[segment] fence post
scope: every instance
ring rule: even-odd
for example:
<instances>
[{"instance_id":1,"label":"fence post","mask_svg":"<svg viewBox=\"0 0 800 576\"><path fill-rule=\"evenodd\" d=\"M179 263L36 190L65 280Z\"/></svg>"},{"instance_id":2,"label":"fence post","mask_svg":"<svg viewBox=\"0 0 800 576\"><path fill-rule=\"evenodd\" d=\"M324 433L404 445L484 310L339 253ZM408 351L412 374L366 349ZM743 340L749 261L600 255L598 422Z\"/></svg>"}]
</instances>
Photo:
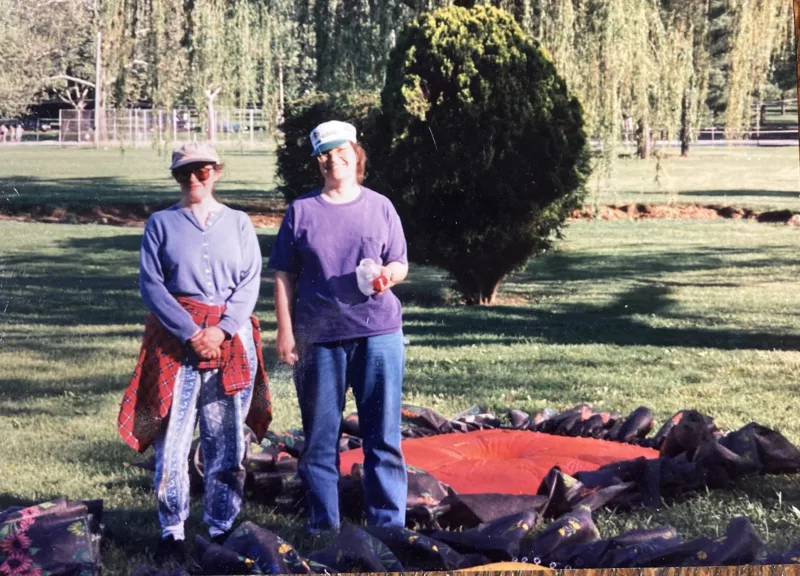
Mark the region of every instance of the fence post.
<instances>
[{"instance_id":1,"label":"fence post","mask_svg":"<svg viewBox=\"0 0 800 576\"><path fill-rule=\"evenodd\" d=\"M81 142L81 132L82 116L82 112L81 110L77 110L78 121L77 125L78 125L78 143L80 146Z\"/></svg>"},{"instance_id":2,"label":"fence post","mask_svg":"<svg viewBox=\"0 0 800 576\"><path fill-rule=\"evenodd\" d=\"M63 121L62 119L63 115L63 109L59 109L59 144L60 148L62 145L62 141Z\"/></svg>"},{"instance_id":3,"label":"fence post","mask_svg":"<svg viewBox=\"0 0 800 576\"><path fill-rule=\"evenodd\" d=\"M250 134L251 148L254 144L254 113L253 109L249 109L249 122Z\"/></svg>"},{"instance_id":4,"label":"fence post","mask_svg":"<svg viewBox=\"0 0 800 576\"><path fill-rule=\"evenodd\" d=\"M173 138L173 144L178 141L177 140L177 113L175 109L173 107L172 112L172 116Z\"/></svg>"}]
</instances>

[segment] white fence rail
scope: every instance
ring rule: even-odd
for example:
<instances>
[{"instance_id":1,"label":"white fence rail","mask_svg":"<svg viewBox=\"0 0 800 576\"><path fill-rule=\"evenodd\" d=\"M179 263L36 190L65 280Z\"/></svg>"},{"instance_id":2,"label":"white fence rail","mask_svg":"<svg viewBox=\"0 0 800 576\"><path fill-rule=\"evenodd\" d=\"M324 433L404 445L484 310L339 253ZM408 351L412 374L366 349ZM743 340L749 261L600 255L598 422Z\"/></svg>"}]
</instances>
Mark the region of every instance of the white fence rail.
<instances>
[{"instance_id":1,"label":"white fence rail","mask_svg":"<svg viewBox=\"0 0 800 576\"><path fill-rule=\"evenodd\" d=\"M92 144L95 140L95 132L99 131L99 142L131 146L147 146L157 143L176 143L186 141L208 139L208 121L202 119L196 110L186 109L157 110L151 109L113 109L103 111L100 117L99 127L95 125L95 112L91 110L59 110L59 143L64 145L71 144ZM270 136L270 117L258 109L221 109L216 111L215 134L217 143L253 145L266 141Z\"/></svg>"},{"instance_id":2,"label":"white fence rail","mask_svg":"<svg viewBox=\"0 0 800 576\"><path fill-rule=\"evenodd\" d=\"M208 121L203 119L196 109L173 109L165 110L137 108L104 110L100 120L99 140L107 144L137 147L158 144L173 144L193 140L208 140ZM276 119L258 109L224 109L216 110L215 137L217 143L253 146L267 142L272 143L271 135ZM710 126L695 130L691 144L697 146L716 146L729 145L752 146L798 146L798 129L777 129L753 128L739 132L735 137L729 137L723 127ZM58 122L58 144L65 145L93 145L95 134L95 118L93 110L60 110ZM650 129L652 146L672 147L680 145L675 135L656 129ZM624 147L635 145L637 135L628 122L622 126L620 145ZM592 144L598 146L598 142L593 139Z\"/></svg>"}]
</instances>

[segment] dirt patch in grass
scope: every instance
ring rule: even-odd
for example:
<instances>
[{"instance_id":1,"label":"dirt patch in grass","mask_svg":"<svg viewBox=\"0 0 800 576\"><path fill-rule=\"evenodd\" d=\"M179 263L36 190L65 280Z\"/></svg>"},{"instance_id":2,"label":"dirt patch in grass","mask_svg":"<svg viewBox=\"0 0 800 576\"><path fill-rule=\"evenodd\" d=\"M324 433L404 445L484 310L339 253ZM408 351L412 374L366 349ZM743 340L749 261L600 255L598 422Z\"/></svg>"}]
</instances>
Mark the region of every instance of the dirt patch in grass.
<instances>
[{"instance_id":1,"label":"dirt patch in grass","mask_svg":"<svg viewBox=\"0 0 800 576\"><path fill-rule=\"evenodd\" d=\"M172 203L136 205L105 205L101 207L80 207L67 209L62 207L51 207L45 206L16 210L12 212L0 211L0 220L10 220L26 222L60 223L73 224L98 224L142 228L150 215L155 212L169 207ZM227 204L232 208L248 212L255 227L274 227L279 226L283 215L283 207L271 206L254 206Z\"/></svg>"},{"instance_id":2,"label":"dirt patch in grass","mask_svg":"<svg viewBox=\"0 0 800 576\"><path fill-rule=\"evenodd\" d=\"M789 210L779 210L759 212L750 209L719 205L675 204L652 205L637 204L602 206L597 212L593 207L587 206L580 210L574 211L571 216L571 220L590 220L595 218L603 220L631 220L664 219L713 220L724 219L738 219L753 220L765 223L782 223L796 226L800 225L800 214Z\"/></svg>"},{"instance_id":3,"label":"dirt patch in grass","mask_svg":"<svg viewBox=\"0 0 800 576\"><path fill-rule=\"evenodd\" d=\"M570 220L590 220L596 218L603 220L689 219L694 220L745 219L766 223L781 223L800 227L800 213L788 209L759 212L750 209L719 205L675 204L625 204L602 206L597 214L594 207L588 206L571 214ZM42 206L23 208L11 211L0 209L0 220L12 220L28 222L83 224L87 223L134 227L142 227L152 212L166 208L171 203L140 205L105 205L101 207L82 207L70 208ZM278 200L271 202L260 202L256 205L229 205L233 208L247 212L256 227L279 227L285 208L284 204Z\"/></svg>"}]
</instances>

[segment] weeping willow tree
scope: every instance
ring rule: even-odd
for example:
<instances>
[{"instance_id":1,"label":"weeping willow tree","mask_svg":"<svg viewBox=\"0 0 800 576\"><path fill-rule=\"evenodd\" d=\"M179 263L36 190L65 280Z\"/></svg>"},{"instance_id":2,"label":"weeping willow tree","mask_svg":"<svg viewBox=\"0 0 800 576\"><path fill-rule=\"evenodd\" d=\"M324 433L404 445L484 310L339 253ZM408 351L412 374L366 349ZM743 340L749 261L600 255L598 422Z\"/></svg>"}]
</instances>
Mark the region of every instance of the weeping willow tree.
<instances>
[{"instance_id":1,"label":"weeping willow tree","mask_svg":"<svg viewBox=\"0 0 800 576\"><path fill-rule=\"evenodd\" d=\"M258 37L261 32L257 15L257 7L250 2L240 1L232 6L228 17L226 31L227 59L228 63L225 86L232 92L228 100L240 109L244 109L254 102L257 96L258 67L257 58Z\"/></svg>"},{"instance_id":2,"label":"weeping willow tree","mask_svg":"<svg viewBox=\"0 0 800 576\"><path fill-rule=\"evenodd\" d=\"M337 26L337 44L336 48L338 85L353 88L373 85L375 76L375 55L372 49L374 32L371 19L371 8L368 0L340 0L338 5L336 22Z\"/></svg>"},{"instance_id":3,"label":"weeping willow tree","mask_svg":"<svg viewBox=\"0 0 800 576\"><path fill-rule=\"evenodd\" d=\"M216 141L216 125L215 102L223 89L227 76L226 71L227 61L226 57L227 47L225 34L226 30L225 15L228 3L219 0L196 0L192 12L191 47L191 56L190 65L193 103L201 111L201 121L207 123L209 140ZM222 98L229 97L227 92Z\"/></svg>"},{"instance_id":4,"label":"weeping willow tree","mask_svg":"<svg viewBox=\"0 0 800 576\"><path fill-rule=\"evenodd\" d=\"M762 88L766 80L773 59L791 46L787 39L787 22L792 20L792 6L783 0L730 0L733 14L733 25L730 58L730 70L727 86L727 105L725 117L726 130L731 136L740 134L742 130L750 126L754 99L760 104ZM757 105L756 112L761 107Z\"/></svg>"},{"instance_id":5,"label":"weeping willow tree","mask_svg":"<svg viewBox=\"0 0 800 576\"><path fill-rule=\"evenodd\" d=\"M144 13L139 3L132 3L125 0L92 0L92 17L94 64L95 70L93 81L95 108L95 144L106 138L105 116L102 112L108 107L118 105L126 105L140 98L142 85L146 82L143 71L146 63L138 42L142 39L141 26L137 26Z\"/></svg>"},{"instance_id":6,"label":"weeping willow tree","mask_svg":"<svg viewBox=\"0 0 800 576\"><path fill-rule=\"evenodd\" d=\"M188 21L183 0L150 0L149 21L147 43L147 50L150 55L149 64L147 69L149 94L153 107L157 108L161 107L170 108L186 98L189 63L189 54L185 41L185 35L188 25Z\"/></svg>"},{"instance_id":7,"label":"weeping willow tree","mask_svg":"<svg viewBox=\"0 0 800 576\"><path fill-rule=\"evenodd\" d=\"M312 92L316 87L315 79L317 66L316 59L316 38L314 16L314 8L315 0L295 0L294 18L295 24L296 43L294 47L296 51L295 65L292 70L293 74L292 82L296 84L296 92L300 95Z\"/></svg>"},{"instance_id":8,"label":"weeping willow tree","mask_svg":"<svg viewBox=\"0 0 800 576\"><path fill-rule=\"evenodd\" d=\"M318 89L324 91L331 91L335 90L333 83L337 61L342 55L336 52L335 34L337 30L336 15L337 2L333 0L316 0L314 7L316 63L316 84Z\"/></svg>"},{"instance_id":9,"label":"weeping willow tree","mask_svg":"<svg viewBox=\"0 0 800 576\"><path fill-rule=\"evenodd\" d=\"M588 133L604 143L605 158L611 158L624 124L634 124L640 156L649 156L650 131L654 129L681 140L686 154L698 124L712 109L723 115L729 130L748 125L754 97L759 98L776 59L789 44L791 10L784 0L201 0L63 0L89 12L83 33L55 35L80 46L62 53L83 55L51 62L83 61L77 82L47 85L52 88L77 88L88 102L95 83L100 83L98 107L147 104L157 108L184 105L197 106L207 121L214 114L214 106L259 107L281 118L282 102L317 91L375 90L383 86L387 59L397 34L420 12L452 5L491 5L512 15L522 29L541 43L585 109ZM78 68L69 63L58 72L63 76ZM51 1L38 1L30 6L55 6ZM99 62L97 80L94 76L95 53ZM5 0L17 7L20 1Z\"/></svg>"},{"instance_id":10,"label":"weeping willow tree","mask_svg":"<svg viewBox=\"0 0 800 576\"><path fill-rule=\"evenodd\" d=\"M280 73L276 74L276 51L274 45L276 33L276 29L280 23L270 12L266 4L260 3L257 7L258 28L260 35L255 38L256 42L254 48L257 54L257 81L256 85L261 111L267 119L272 113L277 120L282 112L282 103L280 99L281 87L276 80L276 75L280 81Z\"/></svg>"},{"instance_id":11,"label":"weeping willow tree","mask_svg":"<svg viewBox=\"0 0 800 576\"><path fill-rule=\"evenodd\" d=\"M330 93L345 90L378 90L383 86L386 63L396 35L410 22L414 14L404 2L373 0L315 0L314 5L316 61L316 90Z\"/></svg>"},{"instance_id":12,"label":"weeping willow tree","mask_svg":"<svg viewBox=\"0 0 800 576\"><path fill-rule=\"evenodd\" d=\"M659 3L654 0L537 0L534 10L535 18L532 23L532 31L551 53L555 64L584 105L589 133L603 142L603 159L608 170L615 155L615 144L620 140L622 127L626 124L634 127L638 155L644 158L649 156L654 126L671 134L679 130L681 103L691 78L692 48L691 35L687 27L673 20L665 22Z\"/></svg>"},{"instance_id":13,"label":"weeping willow tree","mask_svg":"<svg viewBox=\"0 0 800 576\"><path fill-rule=\"evenodd\" d=\"M190 45L191 49L190 70L193 102L201 112L201 121L207 123L209 140L215 141L218 123L216 111L218 105L235 106L242 109L255 105L259 99L269 99L272 77L271 62L264 62L264 58L272 58L273 52L270 42L274 34L269 25L270 15L265 8L247 0L228 1L224 0L196 0L191 13Z\"/></svg>"}]
</instances>

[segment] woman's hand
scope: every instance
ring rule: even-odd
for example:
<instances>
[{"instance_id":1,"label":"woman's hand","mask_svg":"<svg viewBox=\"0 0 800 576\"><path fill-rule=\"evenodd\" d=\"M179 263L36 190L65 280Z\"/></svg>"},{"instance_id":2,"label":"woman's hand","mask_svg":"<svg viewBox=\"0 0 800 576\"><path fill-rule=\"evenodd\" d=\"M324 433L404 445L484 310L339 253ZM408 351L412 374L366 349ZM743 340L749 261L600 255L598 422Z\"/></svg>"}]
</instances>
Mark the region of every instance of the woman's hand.
<instances>
[{"instance_id":1,"label":"woman's hand","mask_svg":"<svg viewBox=\"0 0 800 576\"><path fill-rule=\"evenodd\" d=\"M275 347L277 355L279 361L287 364L292 367L299 358L296 348L296 343L292 330L280 330L279 328L277 335Z\"/></svg>"},{"instance_id":2,"label":"woman's hand","mask_svg":"<svg viewBox=\"0 0 800 576\"><path fill-rule=\"evenodd\" d=\"M225 333L220 328L214 326L198 330L189 341L192 348L198 356L205 360L212 360L219 359L221 355L220 345L225 341Z\"/></svg>"},{"instance_id":3,"label":"woman's hand","mask_svg":"<svg viewBox=\"0 0 800 576\"><path fill-rule=\"evenodd\" d=\"M389 290L397 284L394 281L394 277L392 269L387 266L382 266L380 269L380 275L384 276L388 281L383 285L382 289L376 291L375 296L379 296Z\"/></svg>"},{"instance_id":4,"label":"woman's hand","mask_svg":"<svg viewBox=\"0 0 800 576\"><path fill-rule=\"evenodd\" d=\"M380 270L381 274L387 278L388 282L383 288L382 290L376 292L375 296L379 296L398 284L406 278L408 271L408 265L397 262L389 262L386 266L382 266Z\"/></svg>"}]
</instances>

